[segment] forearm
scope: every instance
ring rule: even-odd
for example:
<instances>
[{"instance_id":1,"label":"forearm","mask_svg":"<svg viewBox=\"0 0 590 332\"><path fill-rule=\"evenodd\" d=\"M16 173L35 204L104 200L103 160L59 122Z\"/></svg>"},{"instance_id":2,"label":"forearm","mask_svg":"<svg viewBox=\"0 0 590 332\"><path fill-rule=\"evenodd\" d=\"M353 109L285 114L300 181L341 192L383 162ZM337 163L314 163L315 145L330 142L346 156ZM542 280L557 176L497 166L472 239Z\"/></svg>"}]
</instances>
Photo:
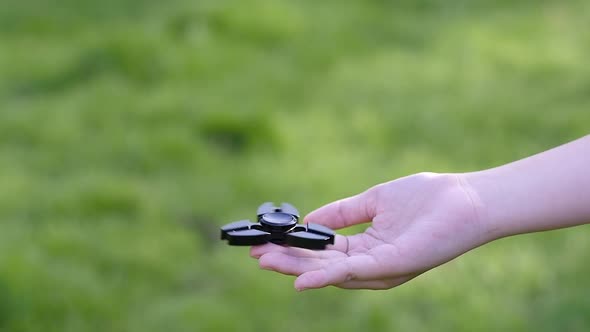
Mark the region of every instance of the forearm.
<instances>
[{"instance_id":1,"label":"forearm","mask_svg":"<svg viewBox=\"0 0 590 332\"><path fill-rule=\"evenodd\" d=\"M578 140L534 156L499 167L483 171L464 174L464 179L471 193L479 217L492 237L501 237L516 234L567 227L590 222L590 135Z\"/></svg>"}]
</instances>

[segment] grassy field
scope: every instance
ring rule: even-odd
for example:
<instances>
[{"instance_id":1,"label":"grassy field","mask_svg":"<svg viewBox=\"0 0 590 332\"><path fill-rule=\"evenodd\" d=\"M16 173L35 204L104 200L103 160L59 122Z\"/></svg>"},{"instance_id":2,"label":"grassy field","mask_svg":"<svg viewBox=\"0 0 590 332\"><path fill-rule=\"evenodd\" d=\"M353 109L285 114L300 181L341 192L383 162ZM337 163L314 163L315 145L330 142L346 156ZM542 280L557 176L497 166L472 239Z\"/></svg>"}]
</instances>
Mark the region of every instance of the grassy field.
<instances>
[{"instance_id":1,"label":"grassy field","mask_svg":"<svg viewBox=\"0 0 590 332\"><path fill-rule=\"evenodd\" d=\"M30 1L5 0L0 8L0 331L314 331L587 331L590 327L590 228L584 227L504 239L476 250L397 289L382 292L327 289L298 293L292 288L292 278L260 270L245 248L229 248L218 240L218 226L253 214L258 204L268 200L293 202L303 212L394 178L421 171L457 172L489 168L548 149L590 132L590 4L586 1L380 1L176 0Z\"/></svg>"}]
</instances>

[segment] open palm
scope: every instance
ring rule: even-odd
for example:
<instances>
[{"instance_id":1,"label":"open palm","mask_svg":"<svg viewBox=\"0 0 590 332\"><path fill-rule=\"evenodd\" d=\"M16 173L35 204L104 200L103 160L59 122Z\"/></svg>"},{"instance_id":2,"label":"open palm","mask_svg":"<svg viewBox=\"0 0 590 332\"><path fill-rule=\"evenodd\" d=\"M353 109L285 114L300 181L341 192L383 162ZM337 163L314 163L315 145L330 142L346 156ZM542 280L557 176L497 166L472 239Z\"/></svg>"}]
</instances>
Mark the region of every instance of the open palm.
<instances>
[{"instance_id":1,"label":"open palm","mask_svg":"<svg viewBox=\"0 0 590 332\"><path fill-rule=\"evenodd\" d=\"M331 285L343 288L386 289L399 285L430 269L450 260L471 249L491 240L488 231L478 215L478 201L467 183L460 175L446 174L421 173L375 186L358 195L331 203L312 212L305 218L305 222L316 223L336 229L367 222L372 222L365 232L349 236L337 235L334 245L323 251L318 251L268 244L251 248L251 256L258 258L261 267L285 274L298 276L294 286L299 290L324 287Z\"/></svg>"}]
</instances>

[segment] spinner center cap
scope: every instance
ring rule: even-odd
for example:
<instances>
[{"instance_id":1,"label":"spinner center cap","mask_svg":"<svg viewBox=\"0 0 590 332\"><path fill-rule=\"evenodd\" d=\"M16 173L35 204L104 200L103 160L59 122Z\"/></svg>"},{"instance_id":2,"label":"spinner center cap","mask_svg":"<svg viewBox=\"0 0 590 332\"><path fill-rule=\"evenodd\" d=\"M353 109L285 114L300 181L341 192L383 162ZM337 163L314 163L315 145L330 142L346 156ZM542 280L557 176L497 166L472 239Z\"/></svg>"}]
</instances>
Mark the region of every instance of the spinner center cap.
<instances>
[{"instance_id":1,"label":"spinner center cap","mask_svg":"<svg viewBox=\"0 0 590 332\"><path fill-rule=\"evenodd\" d=\"M279 212L272 213L263 214L260 221L271 226L290 226L296 224L297 222L296 218L290 214Z\"/></svg>"}]
</instances>

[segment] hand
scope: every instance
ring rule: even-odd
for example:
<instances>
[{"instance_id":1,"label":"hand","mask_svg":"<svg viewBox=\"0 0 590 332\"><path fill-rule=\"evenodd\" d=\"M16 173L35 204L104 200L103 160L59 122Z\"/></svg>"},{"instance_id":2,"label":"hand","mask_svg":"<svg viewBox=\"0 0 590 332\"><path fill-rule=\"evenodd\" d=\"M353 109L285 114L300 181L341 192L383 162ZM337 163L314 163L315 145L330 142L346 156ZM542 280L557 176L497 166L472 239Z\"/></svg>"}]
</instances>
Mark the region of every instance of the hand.
<instances>
[{"instance_id":1,"label":"hand","mask_svg":"<svg viewBox=\"0 0 590 332\"><path fill-rule=\"evenodd\" d=\"M258 259L262 268L298 277L294 283L297 290L326 287L330 285L351 289L387 289L395 287L492 239L492 233L479 216L479 199L461 174L446 174L420 173L376 186L358 195L331 203L312 212L305 218L305 222L321 224L336 229L371 221L371 225L364 232L350 236L337 235L334 245L322 251L318 251L268 244L251 248L251 255Z\"/></svg>"}]
</instances>

